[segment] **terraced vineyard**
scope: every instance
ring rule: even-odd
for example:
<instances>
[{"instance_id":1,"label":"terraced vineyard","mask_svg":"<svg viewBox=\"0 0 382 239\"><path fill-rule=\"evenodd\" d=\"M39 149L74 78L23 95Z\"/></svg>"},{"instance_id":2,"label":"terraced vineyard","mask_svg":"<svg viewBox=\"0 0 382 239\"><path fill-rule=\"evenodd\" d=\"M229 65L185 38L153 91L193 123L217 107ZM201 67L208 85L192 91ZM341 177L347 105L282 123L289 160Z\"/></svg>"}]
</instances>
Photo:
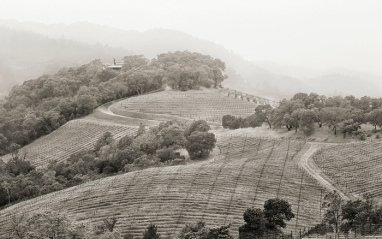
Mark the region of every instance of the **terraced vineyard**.
<instances>
[{"instance_id":1,"label":"terraced vineyard","mask_svg":"<svg viewBox=\"0 0 382 239\"><path fill-rule=\"evenodd\" d=\"M316 153L313 158L317 164L325 174L331 178L333 182L340 186L343 189L357 196L368 194L376 198L382 197L382 177L381 173L382 167L382 156L381 152L382 146L382 141L374 142L355 143L338 145L325 148Z\"/></svg>"},{"instance_id":2,"label":"terraced vineyard","mask_svg":"<svg viewBox=\"0 0 382 239\"><path fill-rule=\"evenodd\" d=\"M245 99L237 99L226 96L225 92L222 92L218 90L213 90L199 91L195 90L184 92L169 90L127 99L112 105L110 109L115 113L122 115L136 117L140 117L139 113L144 113L164 115L171 115L186 118L197 119L201 119L213 122L220 122L223 115L230 114L240 117L245 117L254 113L255 109L258 105L252 101L249 101Z\"/></svg>"},{"instance_id":3,"label":"terraced vineyard","mask_svg":"<svg viewBox=\"0 0 382 239\"><path fill-rule=\"evenodd\" d=\"M218 141L220 153L215 159L192 164L168 167L152 168L103 179L81 185L17 204L4 210L0 211L0 227L4 228L0 233L0 238L4 237L9 230L11 215L43 209L52 209L65 212L72 215L80 221L84 220L96 223L107 217L115 216L118 218L117 227L123 232L132 232L136 238L141 238L143 232L149 223L153 222L159 227L159 231L164 236L177 234L186 223L193 223L203 218L209 226L214 226L231 223L233 235L237 236L238 228L243 222L242 216L247 207L262 207L264 201L277 196L286 199L293 205L292 209L297 217L289 222L288 230L296 231L320 222L321 213L320 204L323 192L321 188L314 180L309 178L297 165L295 160L303 154L307 149L303 142L271 139L242 137L220 137Z\"/></svg>"},{"instance_id":4,"label":"terraced vineyard","mask_svg":"<svg viewBox=\"0 0 382 239\"><path fill-rule=\"evenodd\" d=\"M40 138L32 143L26 146L21 149L21 154L26 154L26 159L32 162L32 164L38 167L41 166L47 166L49 162L56 160L57 161L67 160L71 154L78 152L82 150L87 150L92 148L98 138L108 131L111 132L116 139L120 138L126 135L134 135L138 127L113 124L101 123L97 123L93 121L84 119L71 121L48 135ZM6 160L11 156L2 157Z\"/></svg>"}]
</instances>

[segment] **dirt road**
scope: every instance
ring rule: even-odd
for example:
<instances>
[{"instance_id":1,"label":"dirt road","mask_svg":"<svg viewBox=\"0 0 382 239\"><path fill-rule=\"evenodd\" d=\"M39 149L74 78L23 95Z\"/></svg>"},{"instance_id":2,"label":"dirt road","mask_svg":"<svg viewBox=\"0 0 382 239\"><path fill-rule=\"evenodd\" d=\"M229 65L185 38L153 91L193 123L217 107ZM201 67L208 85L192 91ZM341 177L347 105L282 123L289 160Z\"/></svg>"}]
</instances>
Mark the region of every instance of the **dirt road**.
<instances>
[{"instance_id":1,"label":"dirt road","mask_svg":"<svg viewBox=\"0 0 382 239\"><path fill-rule=\"evenodd\" d=\"M324 187L328 190L332 192L334 190L338 192L343 199L348 200L349 200L349 197L343 193L340 189L327 180L325 175L323 175L321 170L314 162L312 157L315 152L321 148L323 144L317 143L306 143L310 145L310 147L306 153L301 157L298 163L303 169L304 169Z\"/></svg>"}]
</instances>

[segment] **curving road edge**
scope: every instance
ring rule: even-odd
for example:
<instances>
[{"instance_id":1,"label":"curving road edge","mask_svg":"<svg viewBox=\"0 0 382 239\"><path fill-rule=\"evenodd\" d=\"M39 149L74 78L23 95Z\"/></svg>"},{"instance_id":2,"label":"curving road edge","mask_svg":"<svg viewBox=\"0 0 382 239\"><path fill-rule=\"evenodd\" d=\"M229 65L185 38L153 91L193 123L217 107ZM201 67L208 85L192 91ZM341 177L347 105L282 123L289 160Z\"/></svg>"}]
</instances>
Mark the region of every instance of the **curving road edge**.
<instances>
[{"instance_id":1,"label":"curving road edge","mask_svg":"<svg viewBox=\"0 0 382 239\"><path fill-rule=\"evenodd\" d=\"M320 144L318 144L306 143L310 145L309 149L302 156L298 162L299 166L301 167L324 187L328 190L332 192L335 190L344 200L349 200L349 197L342 192L339 188L335 186L321 175L321 170L315 163L312 158L313 155L316 151L320 149Z\"/></svg>"}]
</instances>

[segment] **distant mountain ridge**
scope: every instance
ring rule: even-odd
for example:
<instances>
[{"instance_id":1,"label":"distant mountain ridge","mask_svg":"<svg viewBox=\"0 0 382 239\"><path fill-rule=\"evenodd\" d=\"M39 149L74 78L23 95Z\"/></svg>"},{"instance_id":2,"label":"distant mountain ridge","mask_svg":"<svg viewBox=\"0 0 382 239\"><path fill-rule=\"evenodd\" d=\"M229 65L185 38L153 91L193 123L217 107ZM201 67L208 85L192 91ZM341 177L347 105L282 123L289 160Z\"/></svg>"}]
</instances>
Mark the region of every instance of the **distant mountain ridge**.
<instances>
[{"instance_id":1,"label":"distant mountain ridge","mask_svg":"<svg viewBox=\"0 0 382 239\"><path fill-rule=\"evenodd\" d=\"M9 91L13 85L31 79L36 78L43 74L57 72L60 68L81 65L89 62L94 59L101 59L105 61L112 62L114 57L121 57L132 53L127 50L108 47L100 44L95 45L91 45L71 40L50 38L39 34L24 30L14 30L0 26L0 93L5 93Z\"/></svg>"},{"instance_id":2,"label":"distant mountain ridge","mask_svg":"<svg viewBox=\"0 0 382 239\"><path fill-rule=\"evenodd\" d=\"M49 25L36 23L28 23L11 20L0 20L0 26L5 26L14 29L31 31L55 39L66 39L87 44L123 49L132 53L144 55L148 58L152 58L161 53L180 50L194 51L213 56L222 60L226 63L229 78L224 82L224 86L252 94L275 99L289 98L295 93L301 91L309 92L313 91L322 94L331 94L335 93L345 95L352 94L359 97L364 95L377 96L382 95L378 82L382 82L382 78L371 76L370 74L356 73L345 69L329 70L307 69L303 67L277 64L266 64L259 62L253 62L246 60L239 55L211 41L197 38L181 31L164 29L156 29L140 32L133 30L125 30L83 22L68 25L60 24ZM332 75L330 82L332 87L322 84L317 87L317 82L326 80L328 75ZM115 54L115 59L124 54ZM356 85L354 80L358 77L359 81ZM349 84L343 84L344 81L349 81ZM342 75L337 79L336 74Z\"/></svg>"}]
</instances>

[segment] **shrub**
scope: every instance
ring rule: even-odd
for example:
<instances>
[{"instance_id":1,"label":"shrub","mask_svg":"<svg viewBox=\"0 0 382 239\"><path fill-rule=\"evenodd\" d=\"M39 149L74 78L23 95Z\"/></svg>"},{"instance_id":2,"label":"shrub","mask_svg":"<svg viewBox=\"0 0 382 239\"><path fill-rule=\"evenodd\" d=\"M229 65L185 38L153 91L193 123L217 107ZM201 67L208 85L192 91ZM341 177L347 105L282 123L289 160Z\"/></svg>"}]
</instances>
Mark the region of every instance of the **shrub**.
<instances>
[{"instance_id":1,"label":"shrub","mask_svg":"<svg viewBox=\"0 0 382 239\"><path fill-rule=\"evenodd\" d=\"M156 154L157 156L160 160L162 162L170 161L176 158L176 156L174 150L171 148L162 148L164 149L160 149L156 151Z\"/></svg>"},{"instance_id":2,"label":"shrub","mask_svg":"<svg viewBox=\"0 0 382 239\"><path fill-rule=\"evenodd\" d=\"M161 237L159 233L157 231L157 226L154 224L150 224L147 228L143 234L143 238L146 239L160 239Z\"/></svg>"},{"instance_id":3,"label":"shrub","mask_svg":"<svg viewBox=\"0 0 382 239\"><path fill-rule=\"evenodd\" d=\"M306 125L302 127L302 129L305 135L308 136L312 135L315 131L314 123L312 123L307 125Z\"/></svg>"},{"instance_id":4,"label":"shrub","mask_svg":"<svg viewBox=\"0 0 382 239\"><path fill-rule=\"evenodd\" d=\"M204 158L208 156L210 152L215 146L216 141L215 136L213 133L205 132L195 131L188 137L188 141L186 144L186 148L188 152L190 157L192 160L200 158Z\"/></svg>"},{"instance_id":5,"label":"shrub","mask_svg":"<svg viewBox=\"0 0 382 239\"><path fill-rule=\"evenodd\" d=\"M376 134L375 138L378 139L380 138L380 135L378 134Z\"/></svg>"},{"instance_id":6,"label":"shrub","mask_svg":"<svg viewBox=\"0 0 382 239\"><path fill-rule=\"evenodd\" d=\"M171 165L178 165L185 164L185 159L183 158L177 158L171 161Z\"/></svg>"},{"instance_id":7,"label":"shrub","mask_svg":"<svg viewBox=\"0 0 382 239\"><path fill-rule=\"evenodd\" d=\"M251 119L252 120L247 120L247 118L244 119L240 117L236 118L235 116L229 115L224 115L222 119L222 126L225 128L233 129L237 129L246 127L250 127L250 125L256 125L259 123Z\"/></svg>"}]
</instances>

